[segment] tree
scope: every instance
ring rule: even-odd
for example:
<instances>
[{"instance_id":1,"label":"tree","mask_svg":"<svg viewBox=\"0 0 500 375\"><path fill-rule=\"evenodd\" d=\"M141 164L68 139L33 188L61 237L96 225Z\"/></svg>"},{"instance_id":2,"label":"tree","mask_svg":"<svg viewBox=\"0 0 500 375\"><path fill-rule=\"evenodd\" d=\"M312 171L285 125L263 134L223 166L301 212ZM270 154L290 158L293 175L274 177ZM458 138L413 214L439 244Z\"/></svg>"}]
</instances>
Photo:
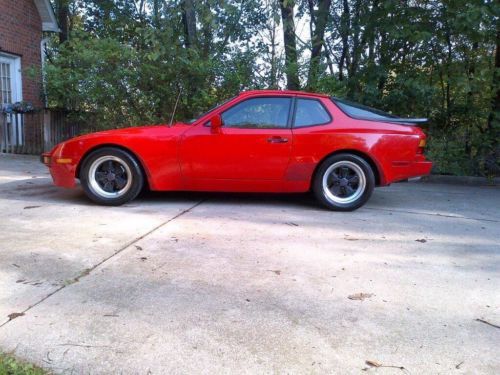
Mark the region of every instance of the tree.
<instances>
[{"instance_id":1,"label":"tree","mask_svg":"<svg viewBox=\"0 0 500 375\"><path fill-rule=\"evenodd\" d=\"M296 39L295 35L294 8L295 4L294 0L279 0L282 18L285 55L285 69L287 80L287 88L290 90L296 90L300 89L300 83L298 75L298 65L297 60Z\"/></svg>"},{"instance_id":2,"label":"tree","mask_svg":"<svg viewBox=\"0 0 500 375\"><path fill-rule=\"evenodd\" d=\"M319 68L322 49L325 43L324 39L324 35L327 24L331 2L331 0L318 0L318 11L314 10L314 0L308 0L310 12L311 22L315 27L311 27L312 33L312 41L311 39L312 46L309 70L308 81L307 85L308 89L314 90L316 88L319 72Z\"/></svg>"}]
</instances>

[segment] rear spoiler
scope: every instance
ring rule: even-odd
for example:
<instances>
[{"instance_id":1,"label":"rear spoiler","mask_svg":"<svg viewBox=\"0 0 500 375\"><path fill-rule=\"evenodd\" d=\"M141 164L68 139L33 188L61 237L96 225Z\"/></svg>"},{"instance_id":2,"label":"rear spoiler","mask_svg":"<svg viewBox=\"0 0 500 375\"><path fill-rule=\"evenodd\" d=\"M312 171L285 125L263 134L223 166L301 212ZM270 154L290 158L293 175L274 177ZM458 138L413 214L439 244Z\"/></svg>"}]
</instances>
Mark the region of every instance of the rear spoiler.
<instances>
[{"instance_id":1,"label":"rear spoiler","mask_svg":"<svg viewBox=\"0 0 500 375\"><path fill-rule=\"evenodd\" d=\"M392 118L391 117L381 118L367 118L360 116L355 116L357 117L348 116L350 117L361 120L372 121L389 123L393 123L410 126L416 126L424 124L428 122L428 118L400 118L396 117Z\"/></svg>"},{"instance_id":2,"label":"rear spoiler","mask_svg":"<svg viewBox=\"0 0 500 375\"><path fill-rule=\"evenodd\" d=\"M380 120L385 122L396 123L404 125L410 125L408 126L424 124L428 122L428 118L389 118L386 120Z\"/></svg>"}]
</instances>

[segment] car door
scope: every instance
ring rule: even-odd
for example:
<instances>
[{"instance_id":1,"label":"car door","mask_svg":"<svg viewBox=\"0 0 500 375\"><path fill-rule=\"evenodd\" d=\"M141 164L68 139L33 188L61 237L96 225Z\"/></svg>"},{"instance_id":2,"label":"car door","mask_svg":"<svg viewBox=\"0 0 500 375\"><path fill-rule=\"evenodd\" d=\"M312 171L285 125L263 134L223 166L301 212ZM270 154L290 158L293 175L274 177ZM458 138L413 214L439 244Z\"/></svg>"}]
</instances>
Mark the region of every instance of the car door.
<instances>
[{"instance_id":1,"label":"car door","mask_svg":"<svg viewBox=\"0 0 500 375\"><path fill-rule=\"evenodd\" d=\"M292 98L280 96L267 96L265 97L251 97L238 102L229 108L220 113L223 125L217 132L212 131L209 123L200 124L187 131L184 135L180 145L180 158L183 177L189 182L199 184L201 180L282 180L289 161L291 152L291 139L290 118Z\"/></svg>"}]
</instances>

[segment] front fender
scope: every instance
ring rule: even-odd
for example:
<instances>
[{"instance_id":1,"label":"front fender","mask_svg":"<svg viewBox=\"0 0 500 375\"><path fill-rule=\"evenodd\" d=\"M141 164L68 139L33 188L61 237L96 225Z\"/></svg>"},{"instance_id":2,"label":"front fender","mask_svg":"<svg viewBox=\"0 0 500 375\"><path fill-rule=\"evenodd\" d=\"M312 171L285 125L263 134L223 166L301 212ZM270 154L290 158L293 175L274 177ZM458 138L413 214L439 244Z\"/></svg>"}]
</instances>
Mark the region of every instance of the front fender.
<instances>
[{"instance_id":1,"label":"front fender","mask_svg":"<svg viewBox=\"0 0 500 375\"><path fill-rule=\"evenodd\" d=\"M180 165L178 159L178 135L182 129L175 131L170 128L158 126L154 127L142 127L95 133L74 138L58 145L50 152L50 169L58 170L59 180L63 180L59 177L64 174L64 185L59 185L69 187L74 186L74 179L78 177L79 169L86 156L96 149L103 147L117 147L129 152L135 157L141 165L146 175L150 189L155 190L167 190L178 189L181 185ZM57 163L59 159L71 160L65 164ZM69 179L73 179L73 184L69 184Z\"/></svg>"}]
</instances>

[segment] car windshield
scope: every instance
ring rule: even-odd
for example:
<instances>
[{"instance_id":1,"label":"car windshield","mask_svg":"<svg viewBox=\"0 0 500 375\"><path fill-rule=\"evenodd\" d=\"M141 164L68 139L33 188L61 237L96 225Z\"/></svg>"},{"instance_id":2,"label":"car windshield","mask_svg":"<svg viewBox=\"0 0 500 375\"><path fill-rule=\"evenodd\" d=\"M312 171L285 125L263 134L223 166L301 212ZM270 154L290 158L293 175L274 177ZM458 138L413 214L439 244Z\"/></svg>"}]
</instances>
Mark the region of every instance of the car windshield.
<instances>
[{"instance_id":1,"label":"car windshield","mask_svg":"<svg viewBox=\"0 0 500 375\"><path fill-rule=\"evenodd\" d=\"M236 95L235 97L231 97L231 98L226 100L221 103L219 103L210 108L209 110L196 116L195 118L185 121L185 123L190 124L194 123L194 122L203 117L207 115L215 110L221 106L236 98Z\"/></svg>"},{"instance_id":2,"label":"car windshield","mask_svg":"<svg viewBox=\"0 0 500 375\"><path fill-rule=\"evenodd\" d=\"M381 120L394 119L398 117L386 112L366 106L357 103L342 99L332 97L332 101L339 106L341 110L351 117L356 118L374 120Z\"/></svg>"}]
</instances>

